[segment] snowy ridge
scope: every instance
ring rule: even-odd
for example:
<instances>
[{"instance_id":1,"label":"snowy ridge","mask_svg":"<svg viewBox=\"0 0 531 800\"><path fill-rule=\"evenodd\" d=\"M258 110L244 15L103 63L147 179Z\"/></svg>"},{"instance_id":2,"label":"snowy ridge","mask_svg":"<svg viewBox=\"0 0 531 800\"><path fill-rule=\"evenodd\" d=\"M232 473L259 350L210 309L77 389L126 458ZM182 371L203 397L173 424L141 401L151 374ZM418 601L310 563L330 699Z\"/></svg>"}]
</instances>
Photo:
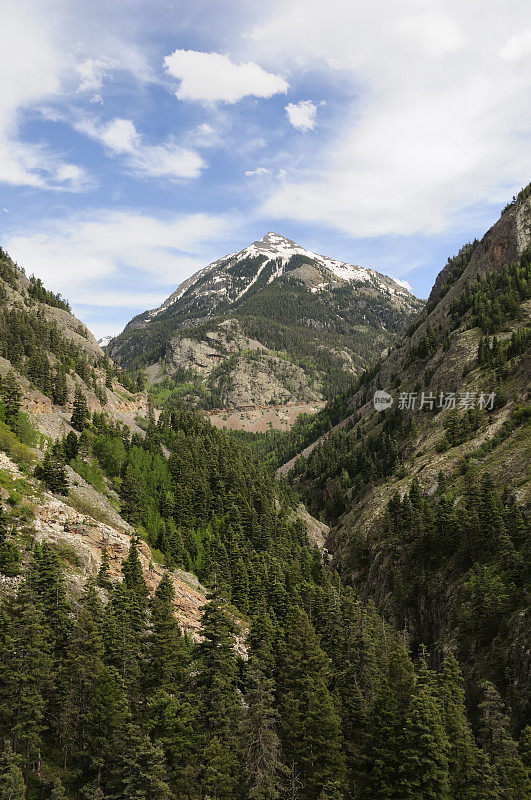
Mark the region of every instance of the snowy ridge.
<instances>
[{"instance_id":1,"label":"snowy ridge","mask_svg":"<svg viewBox=\"0 0 531 800\"><path fill-rule=\"evenodd\" d=\"M290 239L270 231L264 237L238 252L227 255L201 269L183 282L166 300L161 306L148 312L148 321L167 309L189 293L197 299L208 297L233 304L242 298L258 280L266 267L274 263L276 266L268 277L268 284L285 274L287 266L294 256L302 256L318 269L324 280L310 289L314 293L340 281L371 283L386 294L409 295L407 290L391 279L371 269L360 267L317 254L298 245ZM254 275L238 275L238 266L251 258L261 258L260 263ZM248 281L242 288L242 280Z\"/></svg>"}]
</instances>

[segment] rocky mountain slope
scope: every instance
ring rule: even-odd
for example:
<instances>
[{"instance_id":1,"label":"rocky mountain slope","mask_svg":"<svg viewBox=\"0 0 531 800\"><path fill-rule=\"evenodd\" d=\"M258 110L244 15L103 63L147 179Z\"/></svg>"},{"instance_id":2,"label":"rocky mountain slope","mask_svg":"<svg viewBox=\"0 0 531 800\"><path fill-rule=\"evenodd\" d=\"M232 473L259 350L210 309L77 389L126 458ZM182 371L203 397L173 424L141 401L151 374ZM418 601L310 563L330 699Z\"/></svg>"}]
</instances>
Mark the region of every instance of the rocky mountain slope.
<instances>
[{"instance_id":1,"label":"rocky mountain slope","mask_svg":"<svg viewBox=\"0 0 531 800\"><path fill-rule=\"evenodd\" d=\"M493 678L511 702L515 717L522 723L528 711L526 691L531 667L528 648L530 624L526 589L530 559L528 519L531 496L529 477L530 298L531 236L531 198L525 189L481 240L468 245L440 271L425 309L407 332L373 370L366 373L352 392L344 394L309 422L296 426L282 447L283 458L298 451L280 470L299 490L313 512L333 524L327 543L343 576L355 583L397 627L405 627L416 642L423 642L440 653L455 650L469 679ZM375 409L374 392L379 392L384 404Z\"/></svg>"},{"instance_id":2,"label":"rocky mountain slope","mask_svg":"<svg viewBox=\"0 0 531 800\"><path fill-rule=\"evenodd\" d=\"M394 340L394 336L423 304L396 282L373 270L353 266L307 251L288 239L271 232L240 252L223 257L186 280L160 307L133 318L122 334L108 344L107 352L122 365L144 368L151 382L161 384L162 391L178 391L204 409L225 409L225 413L209 415L215 424L257 429L267 416L274 427L288 427L301 411L317 410L332 395L351 383L360 370Z\"/></svg>"},{"instance_id":3,"label":"rocky mountain slope","mask_svg":"<svg viewBox=\"0 0 531 800\"><path fill-rule=\"evenodd\" d=\"M130 378L105 355L90 332L70 311L66 301L46 290L38 279L28 278L4 252L0 252L0 499L18 507L16 517L22 519L28 536L34 541L51 543L59 552L68 554L66 575L71 593L80 595L87 578L95 578L101 565L103 547L109 552L109 575L113 581L121 579L121 561L127 554L133 527L118 512L116 494L109 485L100 484L98 490L70 467L66 467L70 486L68 495L60 499L46 491L29 473L51 443L75 431L71 423L76 388L83 393L89 412L103 415L137 435L144 435L136 421L148 415L147 395L137 391ZM175 590L175 610L182 627L195 635L200 625L200 609L205 601L205 591L193 575L178 571L171 575ZM3 397L8 376L12 376L18 386L21 415L19 423L5 424ZM147 585L154 592L164 573L163 568L154 562L148 544L141 542L140 557ZM0 576L0 591L16 587L23 577ZM18 467L9 455L20 461Z\"/></svg>"}]
</instances>

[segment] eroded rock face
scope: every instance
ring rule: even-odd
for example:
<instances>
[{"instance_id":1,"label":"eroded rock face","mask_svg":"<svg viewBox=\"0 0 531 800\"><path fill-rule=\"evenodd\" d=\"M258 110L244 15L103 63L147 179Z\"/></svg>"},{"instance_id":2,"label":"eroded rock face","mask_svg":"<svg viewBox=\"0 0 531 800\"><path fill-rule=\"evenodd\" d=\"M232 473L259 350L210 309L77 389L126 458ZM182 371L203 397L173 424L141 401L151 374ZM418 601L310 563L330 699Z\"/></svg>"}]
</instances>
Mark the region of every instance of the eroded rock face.
<instances>
[{"instance_id":1,"label":"eroded rock face","mask_svg":"<svg viewBox=\"0 0 531 800\"><path fill-rule=\"evenodd\" d=\"M80 597L87 579L96 577L101 564L103 548L108 548L111 581L122 580L121 565L129 550L130 538L126 530L133 531L127 523L121 519L121 531L115 527L96 520L87 514L82 513L45 491L33 507L35 517L32 525L36 541L55 544L65 549L70 566L66 571L65 577L71 593ZM170 574L175 588L175 614L182 628L196 638L199 632L202 614L201 609L206 601L206 591L194 576L180 570ZM150 594L154 593L165 571L161 566L152 562L148 545L141 541L139 547L139 553L144 575ZM0 452L0 468L16 478L23 478L17 467L4 453Z\"/></svg>"},{"instance_id":2,"label":"eroded rock face","mask_svg":"<svg viewBox=\"0 0 531 800\"><path fill-rule=\"evenodd\" d=\"M206 332L203 339L199 340L188 336L176 336L168 342L166 354L166 373L171 376L180 368L201 377L210 390L215 390L223 409L240 409L259 408L262 412L273 405L316 404L322 400L321 392L301 367L276 355L255 339L245 336L236 320L230 319L224 321L214 330Z\"/></svg>"}]
</instances>

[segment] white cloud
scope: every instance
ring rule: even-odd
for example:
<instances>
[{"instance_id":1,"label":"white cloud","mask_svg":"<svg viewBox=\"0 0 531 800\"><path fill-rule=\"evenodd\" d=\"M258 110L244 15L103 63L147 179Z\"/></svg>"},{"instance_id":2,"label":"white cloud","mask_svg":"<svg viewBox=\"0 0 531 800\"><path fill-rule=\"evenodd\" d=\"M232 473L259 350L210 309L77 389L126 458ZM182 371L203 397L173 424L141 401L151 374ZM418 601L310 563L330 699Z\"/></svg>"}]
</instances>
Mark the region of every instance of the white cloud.
<instances>
[{"instance_id":1,"label":"white cloud","mask_svg":"<svg viewBox=\"0 0 531 800\"><path fill-rule=\"evenodd\" d=\"M272 194L263 211L268 215L328 224L356 236L402 235L439 232L461 223L475 204L501 204L531 175L531 70L522 67L530 49L528 5L517 0L507 0L502 16L495 0L465 3L460 0L408 0L402 3L380 0L369 3L346 3L342 0L286 0L269 5L247 41L253 57L285 73L302 69L330 76L329 69L334 68L334 81L341 89L340 113L321 139L312 141L291 168L289 178Z\"/></svg>"},{"instance_id":2,"label":"white cloud","mask_svg":"<svg viewBox=\"0 0 531 800\"><path fill-rule=\"evenodd\" d=\"M500 55L503 60L510 62L518 62L531 59L531 28L527 28L509 39L500 50Z\"/></svg>"},{"instance_id":3,"label":"white cloud","mask_svg":"<svg viewBox=\"0 0 531 800\"><path fill-rule=\"evenodd\" d=\"M0 72L0 181L8 184L71 191L79 191L91 185L89 178L82 168L65 161L48 146L20 141L19 128L23 111L46 98L54 97L60 91L63 61L52 45L51 22L41 11L26 0L16 4L7 4L2 10L2 68Z\"/></svg>"},{"instance_id":4,"label":"white cloud","mask_svg":"<svg viewBox=\"0 0 531 800\"><path fill-rule=\"evenodd\" d=\"M114 155L121 155L126 157L125 163L130 170L141 176L156 178L185 179L198 177L205 165L204 161L198 153L191 149L180 145L171 138L159 145L145 145L132 120L120 118L116 118L106 123L100 124L83 117L75 123L75 129L100 142Z\"/></svg>"},{"instance_id":5,"label":"white cloud","mask_svg":"<svg viewBox=\"0 0 531 800\"><path fill-rule=\"evenodd\" d=\"M245 171L245 176L249 177L257 175L259 176L262 175L266 175L271 173L271 171L267 168L260 166L254 169L248 170Z\"/></svg>"},{"instance_id":6,"label":"white cloud","mask_svg":"<svg viewBox=\"0 0 531 800\"><path fill-rule=\"evenodd\" d=\"M213 126L208 123L201 123L188 134L187 139L196 147L208 148L216 146L221 143L221 138L219 133Z\"/></svg>"},{"instance_id":7,"label":"white cloud","mask_svg":"<svg viewBox=\"0 0 531 800\"><path fill-rule=\"evenodd\" d=\"M252 61L236 64L227 55L178 49L164 59L165 68L171 76L181 81L175 93L178 99L213 103L218 102L235 103L246 96L268 98L279 93L285 93L288 89L288 84L282 76L267 71Z\"/></svg>"},{"instance_id":8,"label":"white cloud","mask_svg":"<svg viewBox=\"0 0 531 800\"><path fill-rule=\"evenodd\" d=\"M395 278L392 279L399 285L411 292L413 292L412 286L410 284L407 280L401 279L395 277Z\"/></svg>"},{"instance_id":9,"label":"white cloud","mask_svg":"<svg viewBox=\"0 0 531 800\"><path fill-rule=\"evenodd\" d=\"M93 187L94 183L83 168L67 161L53 148L42 143L23 140L20 132L25 113L42 108L43 104L65 103L80 93L91 93L90 102L102 104L103 99L97 91L112 71L123 70L140 82L152 80L153 76L142 53L123 36L124 23L117 35L104 24L102 17L96 26L91 15L96 13L92 5L88 11L79 3L70 4L55 0L43 3L38 0L18 0L18 3L3 3L2 8L2 68L0 72L0 182L16 186L28 186L41 189L79 192Z\"/></svg>"},{"instance_id":10,"label":"white cloud","mask_svg":"<svg viewBox=\"0 0 531 800\"><path fill-rule=\"evenodd\" d=\"M145 146L135 151L129 160L129 164L133 171L143 175L155 178L189 179L198 177L205 166L205 163L199 154L187 148L182 147L170 140L161 145L153 146Z\"/></svg>"},{"instance_id":11,"label":"white cloud","mask_svg":"<svg viewBox=\"0 0 531 800\"><path fill-rule=\"evenodd\" d=\"M137 131L133 122L127 119L116 118L100 128L99 137L103 144L115 153L132 153L140 146L141 136Z\"/></svg>"},{"instance_id":12,"label":"white cloud","mask_svg":"<svg viewBox=\"0 0 531 800\"><path fill-rule=\"evenodd\" d=\"M37 230L14 233L8 237L5 246L10 255L30 273L34 273L43 279L44 283L76 304L116 307L129 306L144 309L158 304L183 280L200 267L219 257L218 243L234 231L235 220L227 215L192 214L162 218L130 210L113 211L105 208L87 214L75 215L41 224Z\"/></svg>"},{"instance_id":13,"label":"white cloud","mask_svg":"<svg viewBox=\"0 0 531 800\"><path fill-rule=\"evenodd\" d=\"M317 122L317 113L318 105L309 100L305 100L297 103L289 103L285 108L290 124L298 130L305 131L313 130ZM324 105L322 101L319 105Z\"/></svg>"},{"instance_id":14,"label":"white cloud","mask_svg":"<svg viewBox=\"0 0 531 800\"><path fill-rule=\"evenodd\" d=\"M110 71L118 65L117 59L105 58L87 58L75 65L80 80L77 92L95 92L101 88L104 80L108 75Z\"/></svg>"}]
</instances>

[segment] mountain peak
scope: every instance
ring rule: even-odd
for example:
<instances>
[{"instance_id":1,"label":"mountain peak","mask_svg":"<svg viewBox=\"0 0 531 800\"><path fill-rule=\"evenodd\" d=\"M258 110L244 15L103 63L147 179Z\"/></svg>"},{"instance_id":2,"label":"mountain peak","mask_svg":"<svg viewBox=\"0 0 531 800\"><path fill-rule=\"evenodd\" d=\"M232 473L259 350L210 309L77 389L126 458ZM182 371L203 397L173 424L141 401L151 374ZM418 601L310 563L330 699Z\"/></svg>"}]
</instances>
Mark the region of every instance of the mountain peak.
<instances>
[{"instance_id":1,"label":"mountain peak","mask_svg":"<svg viewBox=\"0 0 531 800\"><path fill-rule=\"evenodd\" d=\"M260 239L252 243L246 251L252 248L258 252L267 253L272 253L278 256L292 254L303 249L292 240L273 231L269 231Z\"/></svg>"}]
</instances>

